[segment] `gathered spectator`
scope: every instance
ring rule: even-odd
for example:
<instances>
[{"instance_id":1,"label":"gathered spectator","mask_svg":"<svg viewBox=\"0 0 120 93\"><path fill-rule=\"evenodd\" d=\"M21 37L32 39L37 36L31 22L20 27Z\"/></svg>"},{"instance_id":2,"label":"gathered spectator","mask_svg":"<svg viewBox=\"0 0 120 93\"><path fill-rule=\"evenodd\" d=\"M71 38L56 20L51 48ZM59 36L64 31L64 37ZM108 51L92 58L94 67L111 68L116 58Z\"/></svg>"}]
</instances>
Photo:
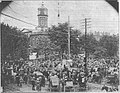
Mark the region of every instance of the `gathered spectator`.
<instances>
[{"instance_id":1,"label":"gathered spectator","mask_svg":"<svg viewBox=\"0 0 120 93\"><path fill-rule=\"evenodd\" d=\"M18 73L16 76L16 81L18 87L20 84L20 77Z\"/></svg>"},{"instance_id":2,"label":"gathered spectator","mask_svg":"<svg viewBox=\"0 0 120 93\"><path fill-rule=\"evenodd\" d=\"M31 79L32 89L33 90L35 90L35 77L34 75Z\"/></svg>"}]
</instances>

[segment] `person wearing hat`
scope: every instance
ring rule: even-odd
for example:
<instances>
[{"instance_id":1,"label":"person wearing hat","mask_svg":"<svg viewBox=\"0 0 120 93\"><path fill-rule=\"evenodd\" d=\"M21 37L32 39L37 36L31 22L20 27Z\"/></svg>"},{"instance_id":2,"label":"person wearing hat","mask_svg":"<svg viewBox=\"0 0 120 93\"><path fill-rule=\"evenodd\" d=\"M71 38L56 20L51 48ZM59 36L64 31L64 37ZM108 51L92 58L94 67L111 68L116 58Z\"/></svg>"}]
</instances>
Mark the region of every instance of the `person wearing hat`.
<instances>
[{"instance_id":1,"label":"person wearing hat","mask_svg":"<svg viewBox=\"0 0 120 93\"><path fill-rule=\"evenodd\" d=\"M22 75L20 75L20 87L22 87L23 79Z\"/></svg>"},{"instance_id":2,"label":"person wearing hat","mask_svg":"<svg viewBox=\"0 0 120 93\"><path fill-rule=\"evenodd\" d=\"M108 87L104 84L102 88L100 89L103 91L109 92L107 91L109 90Z\"/></svg>"},{"instance_id":3,"label":"person wearing hat","mask_svg":"<svg viewBox=\"0 0 120 93\"><path fill-rule=\"evenodd\" d=\"M20 77L18 73L16 75L16 81L18 87L20 83Z\"/></svg>"},{"instance_id":4,"label":"person wearing hat","mask_svg":"<svg viewBox=\"0 0 120 93\"><path fill-rule=\"evenodd\" d=\"M28 78L27 72L26 74L25 72L24 77L25 84L27 84Z\"/></svg>"},{"instance_id":5,"label":"person wearing hat","mask_svg":"<svg viewBox=\"0 0 120 93\"><path fill-rule=\"evenodd\" d=\"M32 90L35 90L35 76L33 76L31 80L32 88Z\"/></svg>"},{"instance_id":6,"label":"person wearing hat","mask_svg":"<svg viewBox=\"0 0 120 93\"><path fill-rule=\"evenodd\" d=\"M42 77L41 76L37 78L36 83L36 90L40 91L41 90L42 82Z\"/></svg>"},{"instance_id":7,"label":"person wearing hat","mask_svg":"<svg viewBox=\"0 0 120 93\"><path fill-rule=\"evenodd\" d=\"M85 83L84 71L83 73L82 71L79 75L78 80L80 88L81 87L83 87Z\"/></svg>"}]
</instances>

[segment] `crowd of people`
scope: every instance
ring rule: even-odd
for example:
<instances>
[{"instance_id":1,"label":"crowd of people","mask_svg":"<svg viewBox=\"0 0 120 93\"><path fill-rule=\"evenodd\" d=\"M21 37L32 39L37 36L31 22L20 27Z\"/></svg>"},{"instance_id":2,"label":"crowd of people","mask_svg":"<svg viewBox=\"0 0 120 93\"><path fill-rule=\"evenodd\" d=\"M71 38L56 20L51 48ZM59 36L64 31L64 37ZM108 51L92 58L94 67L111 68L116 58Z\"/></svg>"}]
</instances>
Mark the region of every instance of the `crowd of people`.
<instances>
[{"instance_id":1,"label":"crowd of people","mask_svg":"<svg viewBox=\"0 0 120 93\"><path fill-rule=\"evenodd\" d=\"M65 91L64 87L67 86L67 82L70 81L72 81L73 82L69 84L72 85L78 85L80 89L81 88L87 89L86 88L86 82L102 84L104 78L107 78L108 80L107 84L108 83L113 83L111 84L116 85L118 82L118 74L119 68L118 59L117 62L106 62L111 60L105 60L104 61L104 62L100 60L88 60L87 63L87 70L85 70L84 63L85 63L83 59L82 59L77 56L76 56L72 59L68 61L66 59L60 60L59 59L53 60L45 60L40 62L39 60L35 61L24 61L25 60L5 61L2 65L2 83L3 89L5 85L11 83L15 84L20 87L22 87L22 84L31 84L32 86L32 90L36 90L40 91L41 89L41 87L45 87L47 81L48 83L49 81L48 85L49 87L53 87L54 83L53 80L58 80L55 86L59 85L59 89L57 90ZM112 61L114 61L116 60L112 60ZM52 79L55 78L57 79ZM31 64L29 63L31 62ZM113 63L115 64L112 64Z\"/></svg>"}]
</instances>

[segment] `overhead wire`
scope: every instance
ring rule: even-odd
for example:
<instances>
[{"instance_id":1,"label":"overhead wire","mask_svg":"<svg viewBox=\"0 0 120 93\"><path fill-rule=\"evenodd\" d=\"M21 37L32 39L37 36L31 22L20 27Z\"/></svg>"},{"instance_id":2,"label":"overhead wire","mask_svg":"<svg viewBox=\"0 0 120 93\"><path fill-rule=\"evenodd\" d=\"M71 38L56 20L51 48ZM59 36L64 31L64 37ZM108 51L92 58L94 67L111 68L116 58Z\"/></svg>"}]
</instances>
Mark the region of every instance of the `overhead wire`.
<instances>
[{"instance_id":1,"label":"overhead wire","mask_svg":"<svg viewBox=\"0 0 120 93\"><path fill-rule=\"evenodd\" d=\"M27 24L34 26L38 26L33 24L22 20L14 17L12 16L1 12L2 15L9 17L18 21L20 21ZM29 18L27 17L22 15L16 12L12 9L10 5L7 6L12 10L12 13L13 11L16 15L17 14L26 18ZM13 3L18 4L16 2Z\"/></svg>"},{"instance_id":2,"label":"overhead wire","mask_svg":"<svg viewBox=\"0 0 120 93\"><path fill-rule=\"evenodd\" d=\"M16 18L6 14L2 13L1 14L3 15L11 18L22 22L30 25L36 26L38 26L31 23L29 23L20 19ZM59 33L68 34L64 32L55 31L53 31Z\"/></svg>"},{"instance_id":3,"label":"overhead wire","mask_svg":"<svg viewBox=\"0 0 120 93\"><path fill-rule=\"evenodd\" d=\"M9 17L18 21L28 24L34 26L38 26L36 25L22 20L9 15L1 12L2 15Z\"/></svg>"},{"instance_id":4,"label":"overhead wire","mask_svg":"<svg viewBox=\"0 0 120 93\"><path fill-rule=\"evenodd\" d=\"M12 34L9 34L9 35L17 37L23 37L25 36L20 36Z\"/></svg>"},{"instance_id":5,"label":"overhead wire","mask_svg":"<svg viewBox=\"0 0 120 93\"><path fill-rule=\"evenodd\" d=\"M12 2L16 4L20 6L21 6L21 5L14 1ZM23 1L23 3L24 3L24 2Z\"/></svg>"},{"instance_id":6,"label":"overhead wire","mask_svg":"<svg viewBox=\"0 0 120 93\"><path fill-rule=\"evenodd\" d=\"M9 4L8 6L12 11L13 12L16 14L17 14L26 18L29 18L25 16L24 16L19 13L15 12L11 7Z\"/></svg>"}]
</instances>

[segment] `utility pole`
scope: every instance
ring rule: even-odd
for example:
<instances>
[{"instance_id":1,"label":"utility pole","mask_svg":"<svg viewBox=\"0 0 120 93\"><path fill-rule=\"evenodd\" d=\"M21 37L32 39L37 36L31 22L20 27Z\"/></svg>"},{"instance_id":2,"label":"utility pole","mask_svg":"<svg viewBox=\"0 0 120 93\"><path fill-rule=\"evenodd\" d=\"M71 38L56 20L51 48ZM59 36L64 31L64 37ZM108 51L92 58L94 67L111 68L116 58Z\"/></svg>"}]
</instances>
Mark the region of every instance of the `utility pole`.
<instances>
[{"instance_id":1,"label":"utility pole","mask_svg":"<svg viewBox=\"0 0 120 93\"><path fill-rule=\"evenodd\" d=\"M58 1L58 27L60 23L60 9L59 11L60 8L59 4L59 0Z\"/></svg>"},{"instance_id":2,"label":"utility pole","mask_svg":"<svg viewBox=\"0 0 120 93\"><path fill-rule=\"evenodd\" d=\"M87 31L88 25L87 27L88 24L87 23L92 21L86 21L90 19L91 18L85 18L84 20L85 26L84 24L85 30L85 43L84 41L85 54L84 63L85 61L84 70L86 79L87 77L88 72L87 65ZM86 82L85 85L87 82L86 80ZM85 87L86 89L86 84Z\"/></svg>"},{"instance_id":3,"label":"utility pole","mask_svg":"<svg viewBox=\"0 0 120 93\"><path fill-rule=\"evenodd\" d=\"M87 36L87 19L85 17L85 74L87 75L86 71L87 73L87 46L86 48L87 44L86 39L87 39L86 34Z\"/></svg>"},{"instance_id":4,"label":"utility pole","mask_svg":"<svg viewBox=\"0 0 120 93\"><path fill-rule=\"evenodd\" d=\"M68 15L68 59L70 59L70 19Z\"/></svg>"},{"instance_id":5,"label":"utility pole","mask_svg":"<svg viewBox=\"0 0 120 93\"><path fill-rule=\"evenodd\" d=\"M89 28L91 27L88 27L88 23L92 21L87 21L91 19L90 18L86 18L85 17L84 22L81 22L85 24L83 25L85 28L85 42L84 43L85 55L84 62L85 60L85 73L87 76L87 28Z\"/></svg>"}]
</instances>

